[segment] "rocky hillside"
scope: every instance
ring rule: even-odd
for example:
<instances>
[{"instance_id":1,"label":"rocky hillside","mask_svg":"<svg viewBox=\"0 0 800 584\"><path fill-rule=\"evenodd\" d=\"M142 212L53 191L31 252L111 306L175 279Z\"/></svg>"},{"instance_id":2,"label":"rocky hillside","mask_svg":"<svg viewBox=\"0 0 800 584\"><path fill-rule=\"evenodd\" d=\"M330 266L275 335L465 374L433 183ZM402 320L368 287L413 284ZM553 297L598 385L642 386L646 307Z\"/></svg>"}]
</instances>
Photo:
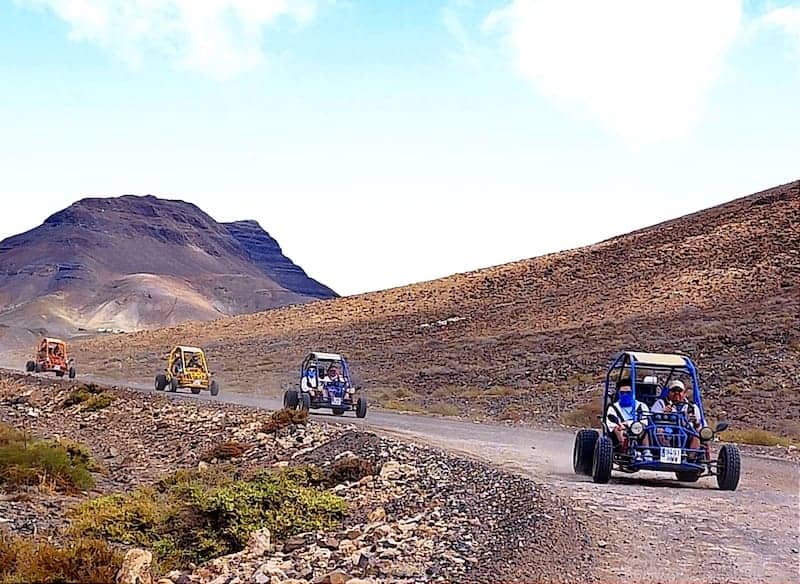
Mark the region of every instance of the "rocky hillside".
<instances>
[{"instance_id":1,"label":"rocky hillside","mask_svg":"<svg viewBox=\"0 0 800 584\"><path fill-rule=\"evenodd\" d=\"M177 341L205 344L221 378L241 391L279 392L284 385L296 382L296 367L309 349L339 351L350 357L353 369L372 397L389 407L531 419L550 423L597 395L598 385L612 354L627 348L687 353L699 364L711 414L786 434L800 434L800 396L796 376L800 360L800 182L795 182L590 246L392 290L222 320L81 343L79 347L82 370L120 379L150 380L165 349Z\"/></svg>"},{"instance_id":2,"label":"rocky hillside","mask_svg":"<svg viewBox=\"0 0 800 584\"><path fill-rule=\"evenodd\" d=\"M0 325L28 330L47 330L50 334L69 335L86 328L89 332L101 328L131 330L175 324L191 320L206 320L337 296L332 290L308 277L303 270L284 256L278 243L253 220L220 224L193 204L147 196L84 199L46 219L42 226L0 242Z\"/></svg>"}]
</instances>

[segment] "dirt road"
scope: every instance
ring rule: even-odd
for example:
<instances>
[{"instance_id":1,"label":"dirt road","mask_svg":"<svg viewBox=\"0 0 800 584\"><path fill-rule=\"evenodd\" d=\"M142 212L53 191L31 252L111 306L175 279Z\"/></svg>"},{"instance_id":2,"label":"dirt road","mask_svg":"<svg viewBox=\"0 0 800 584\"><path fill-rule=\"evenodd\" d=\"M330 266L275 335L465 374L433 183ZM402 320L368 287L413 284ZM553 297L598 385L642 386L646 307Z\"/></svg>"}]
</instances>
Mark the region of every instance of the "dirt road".
<instances>
[{"instance_id":1,"label":"dirt road","mask_svg":"<svg viewBox=\"0 0 800 584\"><path fill-rule=\"evenodd\" d=\"M642 472L634 476L615 476L609 485L595 485L586 477L575 476L571 467L572 433L561 430L546 431L516 426L497 425L371 410L363 421L350 414L341 418L323 413L312 416L319 421L354 423L381 432L432 445L476 457L545 483L573 501L576 508L593 519L600 582L764 582L777 583L800 582L800 465L786 461L749 456L744 457L742 481L737 492L717 491L714 479L704 479L692 485L678 483L668 475ZM273 397L224 391L218 398L166 393L175 399L219 399L231 403L267 409L278 409L282 404ZM140 391L153 391L149 383L124 384ZM120 385L115 381L83 377L88 380Z\"/></svg>"}]
</instances>

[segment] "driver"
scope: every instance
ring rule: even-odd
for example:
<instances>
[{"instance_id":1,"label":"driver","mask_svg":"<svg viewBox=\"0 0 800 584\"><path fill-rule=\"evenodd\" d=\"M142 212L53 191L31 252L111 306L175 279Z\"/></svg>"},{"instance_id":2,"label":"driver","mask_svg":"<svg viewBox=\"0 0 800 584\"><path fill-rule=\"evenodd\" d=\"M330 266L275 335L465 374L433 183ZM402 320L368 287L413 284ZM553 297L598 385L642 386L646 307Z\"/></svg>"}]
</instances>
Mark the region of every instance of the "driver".
<instances>
[{"instance_id":1,"label":"driver","mask_svg":"<svg viewBox=\"0 0 800 584\"><path fill-rule=\"evenodd\" d=\"M646 404L634 399L630 379L625 377L617 383L617 399L608 407L604 418L604 422L615 443L625 448L627 444L627 437L624 430L640 417L649 414L649 409ZM650 446L649 436L645 434L640 441L643 446ZM644 451L644 460L648 461L652 460L652 455L649 449ZM618 423L609 419L610 413L617 417Z\"/></svg>"},{"instance_id":2,"label":"driver","mask_svg":"<svg viewBox=\"0 0 800 584\"><path fill-rule=\"evenodd\" d=\"M679 380L673 380L669 384L666 398L660 398L654 403L652 413L676 413L684 415L695 432L699 432L701 425L701 417L699 407L695 404L688 401L686 397L686 389L684 383ZM691 449L700 449L700 443L699 435L689 436L687 447Z\"/></svg>"}]
</instances>

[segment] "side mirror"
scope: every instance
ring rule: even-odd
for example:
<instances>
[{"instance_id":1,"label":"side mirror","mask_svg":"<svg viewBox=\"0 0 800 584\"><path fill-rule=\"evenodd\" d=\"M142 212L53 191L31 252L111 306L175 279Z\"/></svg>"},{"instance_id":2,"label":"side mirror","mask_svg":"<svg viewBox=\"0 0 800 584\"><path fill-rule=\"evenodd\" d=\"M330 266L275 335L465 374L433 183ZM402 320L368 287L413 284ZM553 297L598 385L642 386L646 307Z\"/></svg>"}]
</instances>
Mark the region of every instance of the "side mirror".
<instances>
[{"instance_id":1,"label":"side mirror","mask_svg":"<svg viewBox=\"0 0 800 584\"><path fill-rule=\"evenodd\" d=\"M715 433L719 433L725 431L729 426L728 422L723 421L718 423L715 429Z\"/></svg>"},{"instance_id":2,"label":"side mirror","mask_svg":"<svg viewBox=\"0 0 800 584\"><path fill-rule=\"evenodd\" d=\"M619 419L615 414L611 413L607 415L607 419L612 422L612 423L617 424L619 423Z\"/></svg>"}]
</instances>

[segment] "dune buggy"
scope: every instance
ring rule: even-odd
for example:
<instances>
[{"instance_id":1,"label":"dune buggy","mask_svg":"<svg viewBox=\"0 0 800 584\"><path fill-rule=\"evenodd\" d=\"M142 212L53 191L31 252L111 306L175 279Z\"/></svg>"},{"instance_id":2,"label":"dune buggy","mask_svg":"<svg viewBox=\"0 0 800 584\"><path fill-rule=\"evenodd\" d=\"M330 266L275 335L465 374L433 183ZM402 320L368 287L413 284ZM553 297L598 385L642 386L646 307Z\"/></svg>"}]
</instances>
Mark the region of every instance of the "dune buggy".
<instances>
[{"instance_id":1,"label":"dune buggy","mask_svg":"<svg viewBox=\"0 0 800 584\"><path fill-rule=\"evenodd\" d=\"M738 448L732 444L723 444L716 459L712 455L711 443L715 436L729 426L723 421L713 428L706 424L696 366L687 356L628 351L619 354L608 369L603 398L603 419L600 430L582 429L576 433L573 454L573 468L576 473L591 476L595 483L608 483L613 469L628 474L642 470L672 472L680 482L694 482L705 476L715 476L720 490L735 490L740 482L741 458ZM667 387L677 379L690 391L691 398L688 402L678 403L668 411L657 413L650 411L659 399L666 400ZM623 379L629 379L634 399L632 408L626 415L613 405L617 399L617 384ZM609 422L622 425L624 436L622 442L608 427Z\"/></svg>"},{"instance_id":2,"label":"dune buggy","mask_svg":"<svg viewBox=\"0 0 800 584\"><path fill-rule=\"evenodd\" d=\"M74 359L68 358L66 343L62 340L54 338L42 338L35 350L35 359L26 362L26 372L55 372L57 377L62 377L66 374L70 379L74 379L76 375L76 369Z\"/></svg>"},{"instance_id":3,"label":"dune buggy","mask_svg":"<svg viewBox=\"0 0 800 584\"><path fill-rule=\"evenodd\" d=\"M300 371L300 383L298 388L286 390L284 397L284 407L292 409L331 409L334 415L342 415L347 411L353 410L358 418L365 418L367 411L367 398L361 394L361 387L354 387L346 359L342 355L320 352L312 352L307 355L302 363Z\"/></svg>"},{"instance_id":4,"label":"dune buggy","mask_svg":"<svg viewBox=\"0 0 800 584\"><path fill-rule=\"evenodd\" d=\"M168 354L166 372L155 375L155 390L160 391L168 390L174 392L181 388L189 388L193 394L198 394L207 389L213 397L219 394L219 385L217 380L211 378L205 354L202 348L186 346L177 346Z\"/></svg>"}]
</instances>

